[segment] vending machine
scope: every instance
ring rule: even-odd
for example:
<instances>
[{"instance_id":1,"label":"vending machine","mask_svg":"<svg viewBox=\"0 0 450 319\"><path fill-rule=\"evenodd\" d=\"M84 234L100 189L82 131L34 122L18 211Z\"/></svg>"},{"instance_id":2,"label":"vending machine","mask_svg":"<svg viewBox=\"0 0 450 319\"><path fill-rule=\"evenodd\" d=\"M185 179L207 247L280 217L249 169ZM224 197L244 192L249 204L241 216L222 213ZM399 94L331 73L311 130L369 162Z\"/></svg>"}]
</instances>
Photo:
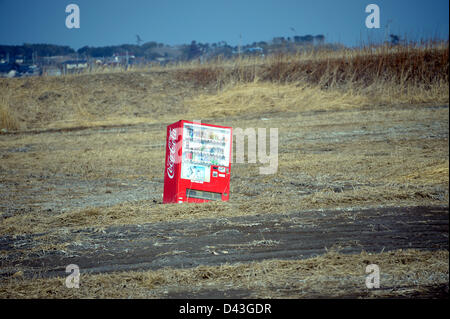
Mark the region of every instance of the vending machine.
<instances>
[{"instance_id":1,"label":"vending machine","mask_svg":"<svg viewBox=\"0 0 450 319\"><path fill-rule=\"evenodd\" d=\"M232 128L221 126L181 120L167 127L166 152L165 162L164 185L163 203L198 203L216 200L228 201L230 188L230 178L232 143Z\"/></svg>"}]
</instances>

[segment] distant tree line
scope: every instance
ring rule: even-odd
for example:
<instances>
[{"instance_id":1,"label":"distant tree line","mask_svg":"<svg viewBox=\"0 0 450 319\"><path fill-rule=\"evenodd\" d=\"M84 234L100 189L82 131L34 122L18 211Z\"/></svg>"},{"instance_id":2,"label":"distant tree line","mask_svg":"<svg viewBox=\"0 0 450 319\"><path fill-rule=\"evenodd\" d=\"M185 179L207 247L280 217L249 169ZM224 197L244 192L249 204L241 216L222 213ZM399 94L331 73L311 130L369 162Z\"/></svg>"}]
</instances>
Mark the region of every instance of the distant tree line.
<instances>
[{"instance_id":1,"label":"distant tree line","mask_svg":"<svg viewBox=\"0 0 450 319\"><path fill-rule=\"evenodd\" d=\"M108 57L114 54L124 54L127 52L131 53L136 56L150 58L160 57L160 54L154 52L154 49L164 47L164 43L148 42L141 45L126 44L113 46L95 47L84 46L76 51L68 46L55 45L49 44L34 44L12 45L0 45L0 56L6 56L8 55L12 57L18 56L22 56L27 59L32 59L33 55L42 57L49 56L59 56L76 54L77 53L82 56L97 57Z\"/></svg>"},{"instance_id":2,"label":"distant tree line","mask_svg":"<svg viewBox=\"0 0 450 319\"><path fill-rule=\"evenodd\" d=\"M25 44L21 45L0 45L0 56L6 56L8 55L12 57L17 56L22 56L27 59L32 59L33 55L42 56L49 56L68 55L76 53L74 49L73 49L68 46L64 46L48 44Z\"/></svg>"},{"instance_id":3,"label":"distant tree line","mask_svg":"<svg viewBox=\"0 0 450 319\"><path fill-rule=\"evenodd\" d=\"M98 57L106 57L111 56L114 54L126 54L127 52L137 57L145 57L151 59L162 55L154 51L157 48L161 48L165 46L163 43L152 42L147 42L141 45L127 44L112 46L97 47L93 47L85 46L77 50L77 53L83 56Z\"/></svg>"},{"instance_id":4,"label":"distant tree line","mask_svg":"<svg viewBox=\"0 0 450 319\"><path fill-rule=\"evenodd\" d=\"M181 49L181 60L190 60L198 58L201 56L219 56L228 57L232 56L233 52L236 48L231 46L224 41L219 42L210 44L211 43L197 43L196 41L192 41L190 45L183 45Z\"/></svg>"},{"instance_id":5,"label":"distant tree line","mask_svg":"<svg viewBox=\"0 0 450 319\"><path fill-rule=\"evenodd\" d=\"M117 54L122 55L128 54L148 60L154 60L158 58L165 58L185 60L189 60L203 58L207 59L219 56L227 58L237 54L265 54L280 51L294 51L305 46L323 44L325 40L325 36L320 34L315 36L310 35L287 37L277 37L269 42L261 41L239 46L231 46L226 41L222 41L215 43L202 43L194 41L190 43L174 47L152 41L140 44L142 40L138 37L138 44L127 44L97 47L85 46L76 51L68 46L55 45L49 44L26 44L13 46L9 45L0 45L0 57L9 55L11 57L23 56L26 60L31 61L33 57L62 56L77 54L81 58L102 58L111 57Z\"/></svg>"},{"instance_id":6,"label":"distant tree line","mask_svg":"<svg viewBox=\"0 0 450 319\"><path fill-rule=\"evenodd\" d=\"M303 44L313 44L314 42L318 44L323 44L325 40L325 36L321 34L315 36L311 35L298 36L298 35L292 37L286 37L288 38L282 37L277 37L273 39L273 43L296 42L294 43Z\"/></svg>"}]
</instances>

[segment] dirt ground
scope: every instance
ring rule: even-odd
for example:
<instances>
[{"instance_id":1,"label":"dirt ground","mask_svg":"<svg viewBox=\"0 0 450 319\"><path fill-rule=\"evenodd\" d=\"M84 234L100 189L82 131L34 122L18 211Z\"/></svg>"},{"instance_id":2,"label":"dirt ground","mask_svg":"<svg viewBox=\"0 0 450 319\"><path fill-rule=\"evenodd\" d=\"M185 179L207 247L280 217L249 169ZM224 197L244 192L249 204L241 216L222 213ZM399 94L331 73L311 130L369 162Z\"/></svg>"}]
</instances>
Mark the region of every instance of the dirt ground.
<instances>
[{"instance_id":1,"label":"dirt ground","mask_svg":"<svg viewBox=\"0 0 450 319\"><path fill-rule=\"evenodd\" d=\"M323 262L331 252L348 259L348 268L342 268L340 276L351 276L351 268L365 266L366 254L392 261L387 269L394 274L399 261L406 276L400 282L385 280L385 290L369 294L362 281L360 290L353 281L340 283L339 293L326 287L335 277L310 273L314 289L304 289L283 277L275 286L240 286L236 282L225 283L218 277L200 288L188 285L174 289L175 281L152 282L134 291L124 289L128 296L173 298L284 297L292 298L329 297L448 297L448 105L411 105L360 107L337 109L306 109L282 112L258 112L200 119L207 123L243 128L278 128L278 172L272 175L259 175L260 164L232 164L230 203L162 205L165 126L180 119L194 120L183 115L185 105L193 104L192 93L180 94L172 109L178 110L173 117L162 121L144 120L133 123L104 123L96 125L28 129L0 134L0 298L27 298L27 288L38 298L74 296L64 291L63 279L67 264L78 264L84 277L96 283L74 297L113 297L117 287L103 286L96 276L117 275L118 284L140 282L135 272L153 274L161 270L167 276L201 267L262 267L266 262L282 263ZM50 290L31 288L40 280L52 286ZM403 254L408 250L417 258L405 259ZM428 268L434 271L422 277L418 275Z\"/></svg>"},{"instance_id":2,"label":"dirt ground","mask_svg":"<svg viewBox=\"0 0 450 319\"><path fill-rule=\"evenodd\" d=\"M269 259L291 259L308 258L324 254L329 250L336 250L342 253L358 254L362 252L376 253L401 249L415 249L448 250L448 207L405 207L397 208L325 210L319 211L303 211L284 214L271 214L226 218L212 218L193 221L160 222L137 225L111 226L97 233L91 229L73 230L53 235L51 241L54 246L62 245L65 249L49 251L40 250L39 246L46 233L20 236L3 236L0 240L0 250L9 252L7 258L2 258L1 276L10 276L20 270L26 278L31 278L37 273L44 277L65 275L65 265L76 264L86 273L99 273L130 270L141 270L158 269L166 267L177 268L217 265L228 263L259 261Z\"/></svg>"}]
</instances>

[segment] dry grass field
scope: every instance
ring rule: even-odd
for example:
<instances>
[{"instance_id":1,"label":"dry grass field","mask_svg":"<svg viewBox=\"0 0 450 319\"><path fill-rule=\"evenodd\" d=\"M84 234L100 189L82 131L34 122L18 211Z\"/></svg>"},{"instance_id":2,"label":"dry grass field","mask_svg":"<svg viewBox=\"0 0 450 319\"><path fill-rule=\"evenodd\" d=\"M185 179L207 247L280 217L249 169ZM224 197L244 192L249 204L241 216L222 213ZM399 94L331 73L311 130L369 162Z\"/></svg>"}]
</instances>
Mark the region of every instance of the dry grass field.
<instances>
[{"instance_id":1,"label":"dry grass field","mask_svg":"<svg viewBox=\"0 0 450 319\"><path fill-rule=\"evenodd\" d=\"M0 80L0 298L144 298L223 297L294 298L337 297L448 297L448 185L449 181L448 116L448 42L421 46L372 48L331 52L313 52L301 54L184 64L116 72ZM179 119L194 120L237 128L279 128L278 169L274 175L259 175L260 164L232 164L231 201L202 204L162 205L165 127ZM368 290L365 286L365 265L377 263L381 269L382 289ZM66 289L64 269L71 262L81 267L80 289ZM199 240L198 248L182 245ZM292 245L309 242L315 248Z\"/></svg>"}]
</instances>

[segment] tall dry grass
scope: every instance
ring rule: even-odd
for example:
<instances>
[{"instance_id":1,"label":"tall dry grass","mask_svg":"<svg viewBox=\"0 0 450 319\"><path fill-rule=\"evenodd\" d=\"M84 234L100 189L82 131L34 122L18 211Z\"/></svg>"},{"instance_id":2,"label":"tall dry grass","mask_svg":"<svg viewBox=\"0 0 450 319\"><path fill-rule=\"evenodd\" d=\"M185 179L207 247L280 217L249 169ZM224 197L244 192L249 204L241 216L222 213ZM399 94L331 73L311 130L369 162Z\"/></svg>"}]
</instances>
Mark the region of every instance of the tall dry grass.
<instances>
[{"instance_id":1,"label":"tall dry grass","mask_svg":"<svg viewBox=\"0 0 450 319\"><path fill-rule=\"evenodd\" d=\"M249 114L279 112L295 112L309 110L333 110L381 106L431 104L448 104L449 96L448 86L449 74L449 50L448 43L428 43L419 45L369 47L357 50L325 51L313 51L294 54L280 54L262 58L245 58L232 61L212 61L203 64L193 63L178 66L174 71L178 80L192 83L199 87L215 87L218 94L202 94L186 101L193 116L216 117Z\"/></svg>"},{"instance_id":2,"label":"tall dry grass","mask_svg":"<svg viewBox=\"0 0 450 319\"><path fill-rule=\"evenodd\" d=\"M6 101L2 100L0 100L0 130L17 130L20 128L20 124L15 113L13 112Z\"/></svg>"},{"instance_id":3,"label":"tall dry grass","mask_svg":"<svg viewBox=\"0 0 450 319\"><path fill-rule=\"evenodd\" d=\"M350 84L358 86L367 87L379 82L388 82L403 85L413 84L430 85L441 81L448 82L449 54L448 42L439 42L441 43L412 44L405 46L393 46L368 47L360 49L346 49L338 51L310 51L293 54L278 54L266 57L253 57L239 58L232 60L212 60L205 63L193 62L171 66L177 70L177 79L191 81L200 85L217 84L225 85L231 82L251 82L258 80L280 83L304 82L319 85L324 88L338 87Z\"/></svg>"},{"instance_id":4,"label":"tall dry grass","mask_svg":"<svg viewBox=\"0 0 450 319\"><path fill-rule=\"evenodd\" d=\"M201 65L187 65L176 70L176 78L182 81L188 81L200 86L215 85L221 92L237 86L242 93L247 88L254 92L255 86L247 84L256 82L263 83L259 90L270 91L284 91L298 87L297 97L306 94L305 90L309 89L307 95L330 96L338 94L347 98L345 102L338 98L341 102L358 106L375 105L438 103L448 103L449 57L449 48L448 43L431 43L419 45L370 47L356 50L344 50L333 52L314 51L295 54L280 54L264 58L236 59L234 63L217 61Z\"/></svg>"},{"instance_id":5,"label":"tall dry grass","mask_svg":"<svg viewBox=\"0 0 450 319\"><path fill-rule=\"evenodd\" d=\"M219 58L204 62L194 61L170 64L165 66L135 67L125 70L94 69L85 74L23 79L0 79L0 91L2 127L13 130L20 126L26 129L37 129L86 126L134 124L145 122L169 122L187 115L193 118L204 118L238 114L266 112L300 111L306 109L341 109L406 104L448 104L449 45L445 42L391 47L385 46L358 49L326 50L314 50L289 54L281 54L264 57L242 57L227 60Z\"/></svg>"}]
</instances>

